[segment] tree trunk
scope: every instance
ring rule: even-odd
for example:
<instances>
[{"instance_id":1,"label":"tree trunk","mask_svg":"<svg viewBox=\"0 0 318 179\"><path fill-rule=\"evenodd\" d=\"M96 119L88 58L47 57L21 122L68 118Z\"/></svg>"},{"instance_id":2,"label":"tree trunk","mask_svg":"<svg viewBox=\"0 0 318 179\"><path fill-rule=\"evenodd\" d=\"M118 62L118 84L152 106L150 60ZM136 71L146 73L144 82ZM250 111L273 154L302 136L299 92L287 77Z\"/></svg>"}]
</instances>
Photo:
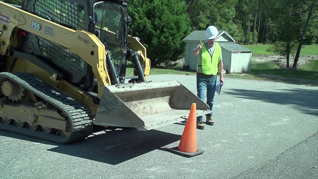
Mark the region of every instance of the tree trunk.
<instances>
[{"instance_id":1,"label":"tree trunk","mask_svg":"<svg viewBox=\"0 0 318 179\"><path fill-rule=\"evenodd\" d=\"M268 33L266 31L265 36L265 43L269 42L268 41ZM269 31L270 31L270 28L267 26L266 30Z\"/></svg>"},{"instance_id":2,"label":"tree trunk","mask_svg":"<svg viewBox=\"0 0 318 179\"><path fill-rule=\"evenodd\" d=\"M260 14L258 26L258 41L259 43L260 35L260 28L261 16L261 12L260 10Z\"/></svg>"},{"instance_id":3,"label":"tree trunk","mask_svg":"<svg viewBox=\"0 0 318 179\"><path fill-rule=\"evenodd\" d=\"M301 36L297 50L294 61L293 66L293 68L297 68L297 63L299 58L302 45L304 37L306 33L307 27L308 29L309 21L310 19L312 14L313 8L316 2L316 0L313 0L308 14L305 26L303 30L302 36Z\"/></svg>"},{"instance_id":4,"label":"tree trunk","mask_svg":"<svg viewBox=\"0 0 318 179\"><path fill-rule=\"evenodd\" d=\"M258 6L258 1L257 3L257 7L256 5L255 12L254 23L253 32L252 36L253 44L257 43L255 39L256 37L255 36L256 28L257 20Z\"/></svg>"},{"instance_id":5,"label":"tree trunk","mask_svg":"<svg viewBox=\"0 0 318 179\"><path fill-rule=\"evenodd\" d=\"M247 37L247 46L250 42L249 36L251 29L251 27L250 22L247 28L247 35L246 33Z\"/></svg>"},{"instance_id":6,"label":"tree trunk","mask_svg":"<svg viewBox=\"0 0 318 179\"><path fill-rule=\"evenodd\" d=\"M257 18L257 13L255 13L254 25L253 32L253 44L257 43L256 42L255 37L256 28Z\"/></svg>"},{"instance_id":7,"label":"tree trunk","mask_svg":"<svg viewBox=\"0 0 318 179\"><path fill-rule=\"evenodd\" d=\"M286 60L286 68L289 68L289 61L290 47L290 41L287 42L286 53L287 51Z\"/></svg>"},{"instance_id":8,"label":"tree trunk","mask_svg":"<svg viewBox=\"0 0 318 179\"><path fill-rule=\"evenodd\" d=\"M245 22L247 23L246 26L246 35L245 44L248 45L249 43L249 38L250 28L251 28L249 20Z\"/></svg>"},{"instance_id":9,"label":"tree trunk","mask_svg":"<svg viewBox=\"0 0 318 179\"><path fill-rule=\"evenodd\" d=\"M263 32L262 41L265 45L265 38L266 24L266 15L264 19Z\"/></svg>"}]
</instances>

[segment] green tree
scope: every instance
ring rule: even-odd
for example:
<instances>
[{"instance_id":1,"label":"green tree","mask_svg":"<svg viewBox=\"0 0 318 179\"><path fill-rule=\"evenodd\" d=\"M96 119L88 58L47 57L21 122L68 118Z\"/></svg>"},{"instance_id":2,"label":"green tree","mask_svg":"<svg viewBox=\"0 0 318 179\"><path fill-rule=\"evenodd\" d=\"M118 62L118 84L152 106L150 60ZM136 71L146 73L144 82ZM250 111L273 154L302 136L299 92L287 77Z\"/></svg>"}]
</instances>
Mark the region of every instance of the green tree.
<instances>
[{"instance_id":1,"label":"green tree","mask_svg":"<svg viewBox=\"0 0 318 179\"><path fill-rule=\"evenodd\" d=\"M195 30L202 30L206 28L209 24L210 23L208 18L207 15L208 9L206 8L208 3L208 0L185 0L187 8L187 10L186 11L189 16L191 24L191 27Z\"/></svg>"},{"instance_id":2,"label":"green tree","mask_svg":"<svg viewBox=\"0 0 318 179\"><path fill-rule=\"evenodd\" d=\"M4 2L12 4L21 5L22 5L22 1L24 0L4 0Z\"/></svg>"},{"instance_id":3,"label":"green tree","mask_svg":"<svg viewBox=\"0 0 318 179\"><path fill-rule=\"evenodd\" d=\"M208 15L209 13L210 24L215 25L219 29L227 31L230 34L235 38L238 37L237 28L233 21L234 18L236 13L235 10L235 6L238 2L238 0L219 0L215 1L209 1L209 10Z\"/></svg>"},{"instance_id":4,"label":"green tree","mask_svg":"<svg viewBox=\"0 0 318 179\"><path fill-rule=\"evenodd\" d=\"M313 11L317 11L318 9L317 5L316 0L312 0L310 1L305 1L307 9L308 14L305 22L303 26L303 30L299 39L299 43L296 54L294 61L293 68L297 68L297 64L299 57L302 46L303 40L309 25L310 20L312 17ZM318 17L313 17L316 18Z\"/></svg>"},{"instance_id":5,"label":"green tree","mask_svg":"<svg viewBox=\"0 0 318 179\"><path fill-rule=\"evenodd\" d=\"M292 0L294 1L286 0L276 1L276 8L273 9L273 14L277 15L276 16L276 17L273 21L273 25L272 27L275 32L276 40L279 41L274 44L275 47L278 43L282 47L282 50L278 50L281 49L281 48L276 48L276 51L280 54L285 56L286 58L286 67L289 68L289 58L291 51L295 46L294 44L295 44L297 34L300 30L301 24L301 18L298 12L302 7L298 4L298 0Z\"/></svg>"},{"instance_id":6,"label":"green tree","mask_svg":"<svg viewBox=\"0 0 318 179\"><path fill-rule=\"evenodd\" d=\"M147 48L148 56L151 60L152 66L155 66L167 60L170 61L175 61L181 58L184 54L184 44L182 40L185 36L189 34L191 30L189 17L186 12L186 5L184 0L156 0L152 1L144 0L133 0L128 9L130 15L132 19L132 23L131 27L133 31L135 36L139 37L141 41L145 46Z\"/></svg>"},{"instance_id":7,"label":"green tree","mask_svg":"<svg viewBox=\"0 0 318 179\"><path fill-rule=\"evenodd\" d=\"M232 36L236 37L235 36L240 33L237 33L237 27L234 23L233 20L235 16L235 4L239 1L237 0L216 0L212 1L208 0L185 0L187 5L187 12L190 18L193 29L200 30L205 30L208 26L213 25L217 27L218 29L228 31Z\"/></svg>"},{"instance_id":8,"label":"green tree","mask_svg":"<svg viewBox=\"0 0 318 179\"><path fill-rule=\"evenodd\" d=\"M271 12L270 12L272 7L271 2L273 0L239 0L235 7L236 15L234 21L238 27L240 25L243 32L243 36L244 41L240 41L246 44L254 44L260 42L261 42L265 43L267 40L269 36L270 32L270 26L271 22L270 18Z\"/></svg>"},{"instance_id":9,"label":"green tree","mask_svg":"<svg viewBox=\"0 0 318 179\"><path fill-rule=\"evenodd\" d=\"M251 27L253 26L252 21L253 23L253 11L254 9L252 5L251 0L239 0L239 2L237 3L235 8L236 12L236 16L237 18L235 22L237 25L241 26L241 27L243 31L244 41L243 43L245 44L249 44L251 39L250 37Z\"/></svg>"},{"instance_id":10,"label":"green tree","mask_svg":"<svg viewBox=\"0 0 318 179\"><path fill-rule=\"evenodd\" d=\"M309 29L312 25L309 23L311 18L312 13L315 6L316 0L286 0L274 1L275 5L272 12L274 16L275 14L275 19L273 18L272 26L274 34L275 40L281 42L279 43L285 45L284 51L285 50L287 65L286 67L289 68L289 53L296 54L293 66L293 68L296 68L299 55L301 50L301 46L307 29ZM298 46L297 52L291 50L295 47L296 41L299 45Z\"/></svg>"}]
</instances>

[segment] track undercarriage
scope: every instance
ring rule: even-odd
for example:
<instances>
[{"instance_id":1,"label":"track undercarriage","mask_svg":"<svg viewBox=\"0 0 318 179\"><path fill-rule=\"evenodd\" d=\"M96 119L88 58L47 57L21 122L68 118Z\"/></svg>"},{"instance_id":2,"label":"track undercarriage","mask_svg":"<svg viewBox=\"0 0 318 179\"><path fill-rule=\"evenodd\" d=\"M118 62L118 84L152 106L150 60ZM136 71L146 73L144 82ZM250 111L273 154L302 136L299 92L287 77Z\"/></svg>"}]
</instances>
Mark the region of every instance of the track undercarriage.
<instances>
[{"instance_id":1,"label":"track undercarriage","mask_svg":"<svg viewBox=\"0 0 318 179\"><path fill-rule=\"evenodd\" d=\"M69 143L84 139L87 136L92 133L93 125L92 117L89 110L81 104L66 94L47 84L29 73L10 73L4 72L0 74L1 95L0 100L0 129L38 138L58 143Z\"/></svg>"}]
</instances>

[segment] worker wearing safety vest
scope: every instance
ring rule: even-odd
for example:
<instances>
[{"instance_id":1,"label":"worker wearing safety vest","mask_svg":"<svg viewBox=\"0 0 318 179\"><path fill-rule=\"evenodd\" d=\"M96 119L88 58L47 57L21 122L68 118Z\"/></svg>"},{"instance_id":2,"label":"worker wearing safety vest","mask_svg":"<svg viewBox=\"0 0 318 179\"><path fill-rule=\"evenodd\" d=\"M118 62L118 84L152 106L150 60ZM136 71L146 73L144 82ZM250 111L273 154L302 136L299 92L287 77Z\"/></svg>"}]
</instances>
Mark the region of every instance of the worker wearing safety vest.
<instances>
[{"instance_id":1,"label":"worker wearing safety vest","mask_svg":"<svg viewBox=\"0 0 318 179\"><path fill-rule=\"evenodd\" d=\"M216 87L217 76L218 70L220 75L220 82L222 85L226 82L223 77L223 64L222 53L220 45L216 42L215 42L217 38L218 32L217 28L213 26L209 26L206 30L205 35L207 42L203 43L200 40L200 43L192 52L193 55L198 56L197 67L197 75L196 79L197 85L197 94L200 99L204 101L206 90L207 88L207 103L212 111L213 107L215 91ZM204 129L204 126L202 116L197 117L197 129ZM210 125L214 124L212 117L213 113L211 113L206 115L206 124Z\"/></svg>"}]
</instances>

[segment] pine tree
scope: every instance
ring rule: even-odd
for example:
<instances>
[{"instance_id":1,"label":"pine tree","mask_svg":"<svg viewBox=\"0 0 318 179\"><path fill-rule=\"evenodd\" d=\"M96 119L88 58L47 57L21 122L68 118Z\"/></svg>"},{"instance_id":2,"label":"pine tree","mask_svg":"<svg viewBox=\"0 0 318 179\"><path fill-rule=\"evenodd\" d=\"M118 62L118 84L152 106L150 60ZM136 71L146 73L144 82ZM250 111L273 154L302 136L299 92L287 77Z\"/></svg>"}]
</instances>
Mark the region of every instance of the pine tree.
<instances>
[{"instance_id":1,"label":"pine tree","mask_svg":"<svg viewBox=\"0 0 318 179\"><path fill-rule=\"evenodd\" d=\"M207 0L185 0L187 5L187 12L189 15L191 22L192 27L197 30L205 30L208 26L213 25L217 27L218 29L228 31L232 36L236 36L237 32L237 28L233 22L233 20L235 16L235 6L238 1L239 0L213 0L215 1Z\"/></svg>"},{"instance_id":2,"label":"pine tree","mask_svg":"<svg viewBox=\"0 0 318 179\"><path fill-rule=\"evenodd\" d=\"M152 1L144 0L135 0L131 2L128 10L130 15L132 19L132 23L131 27L133 31L133 35L139 37L144 46L147 48L147 54L151 61L152 66L156 66L165 61L176 61L184 55L184 44L182 41L183 38L189 34L191 30L189 17L186 12L186 6L184 0L156 0Z\"/></svg>"}]
</instances>

